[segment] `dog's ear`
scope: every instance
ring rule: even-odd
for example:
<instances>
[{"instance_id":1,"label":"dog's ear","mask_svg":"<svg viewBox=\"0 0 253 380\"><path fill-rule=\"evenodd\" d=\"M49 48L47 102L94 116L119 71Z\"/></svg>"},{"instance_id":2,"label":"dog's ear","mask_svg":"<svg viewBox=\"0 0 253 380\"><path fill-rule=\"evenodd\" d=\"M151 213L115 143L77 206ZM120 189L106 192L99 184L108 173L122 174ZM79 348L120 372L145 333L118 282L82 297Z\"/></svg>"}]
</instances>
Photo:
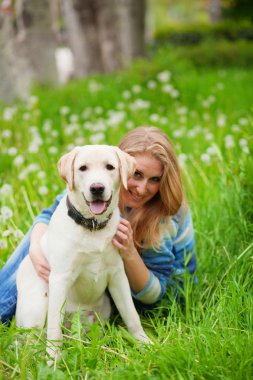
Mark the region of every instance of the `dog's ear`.
<instances>
[{"instance_id":1,"label":"dog's ear","mask_svg":"<svg viewBox=\"0 0 253 380\"><path fill-rule=\"evenodd\" d=\"M136 166L136 162L135 158L126 153L117 147L115 147L115 150L119 161L119 165L121 180L123 185L127 190L127 181L130 176L132 176L135 170Z\"/></svg>"},{"instance_id":2,"label":"dog's ear","mask_svg":"<svg viewBox=\"0 0 253 380\"><path fill-rule=\"evenodd\" d=\"M80 147L75 147L72 151L62 156L58 162L58 170L60 175L68 184L69 189L72 190L74 186L74 169L73 171L74 165L74 161L77 155L80 150Z\"/></svg>"}]
</instances>

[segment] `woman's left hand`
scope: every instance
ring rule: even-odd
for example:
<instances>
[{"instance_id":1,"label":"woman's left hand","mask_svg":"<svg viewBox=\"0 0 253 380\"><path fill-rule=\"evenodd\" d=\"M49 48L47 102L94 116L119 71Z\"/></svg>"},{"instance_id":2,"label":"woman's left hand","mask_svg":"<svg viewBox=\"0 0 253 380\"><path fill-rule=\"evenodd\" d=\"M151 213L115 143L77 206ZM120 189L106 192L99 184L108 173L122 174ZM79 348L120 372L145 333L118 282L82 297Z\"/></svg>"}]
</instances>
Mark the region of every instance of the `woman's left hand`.
<instances>
[{"instance_id":1,"label":"woman's left hand","mask_svg":"<svg viewBox=\"0 0 253 380\"><path fill-rule=\"evenodd\" d=\"M117 231L112 240L112 242L116 248L118 248L120 254L124 261L125 260L133 260L137 253L138 256L138 253L135 247L133 239L133 233L130 222L123 218L121 218Z\"/></svg>"}]
</instances>

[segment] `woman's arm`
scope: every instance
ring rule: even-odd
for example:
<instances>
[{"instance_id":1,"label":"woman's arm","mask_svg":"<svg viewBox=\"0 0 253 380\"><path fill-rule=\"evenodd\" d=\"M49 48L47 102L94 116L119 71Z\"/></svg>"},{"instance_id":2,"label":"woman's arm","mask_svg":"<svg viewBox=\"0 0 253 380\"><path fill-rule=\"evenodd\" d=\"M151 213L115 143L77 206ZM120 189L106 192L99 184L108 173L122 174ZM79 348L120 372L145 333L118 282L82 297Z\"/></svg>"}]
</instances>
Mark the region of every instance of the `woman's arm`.
<instances>
[{"instance_id":1,"label":"woman's arm","mask_svg":"<svg viewBox=\"0 0 253 380\"><path fill-rule=\"evenodd\" d=\"M43 209L41 213L37 216L33 224L33 228L31 233L29 253L31 260L38 275L40 277L47 282L49 277L50 272L50 268L48 262L42 252L40 245L40 241L43 235L47 229L47 227L53 214L60 202L65 193L61 193L63 194L58 195L55 200L52 206L48 208Z\"/></svg>"},{"instance_id":2,"label":"woman's arm","mask_svg":"<svg viewBox=\"0 0 253 380\"><path fill-rule=\"evenodd\" d=\"M31 234L30 243L29 253L31 260L38 275L40 277L47 282L49 277L50 272L50 268L48 262L43 253L41 249L40 242L41 239L48 227L47 224L41 223L37 223L34 227Z\"/></svg>"},{"instance_id":3,"label":"woman's arm","mask_svg":"<svg viewBox=\"0 0 253 380\"><path fill-rule=\"evenodd\" d=\"M131 226L129 222L125 219L121 219L118 229L112 241L116 248L118 248L121 256L123 260L126 274L127 275L132 292L133 297L139 300L143 303L147 304L151 304L157 301L160 296L161 291L161 287L160 283L158 279L153 273L146 265L136 249L133 240L133 235Z\"/></svg>"}]
</instances>

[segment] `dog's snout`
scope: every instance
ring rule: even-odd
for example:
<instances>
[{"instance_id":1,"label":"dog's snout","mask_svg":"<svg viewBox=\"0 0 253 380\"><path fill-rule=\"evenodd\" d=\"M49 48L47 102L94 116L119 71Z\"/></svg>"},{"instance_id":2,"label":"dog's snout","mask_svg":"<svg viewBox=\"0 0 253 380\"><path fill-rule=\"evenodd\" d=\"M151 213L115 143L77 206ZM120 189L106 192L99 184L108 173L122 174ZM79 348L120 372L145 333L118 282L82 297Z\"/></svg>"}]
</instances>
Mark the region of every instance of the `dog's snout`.
<instances>
[{"instance_id":1,"label":"dog's snout","mask_svg":"<svg viewBox=\"0 0 253 380\"><path fill-rule=\"evenodd\" d=\"M93 195L97 196L101 196L103 193L105 189L105 186L103 184L99 183L94 183L90 186L90 190Z\"/></svg>"}]
</instances>

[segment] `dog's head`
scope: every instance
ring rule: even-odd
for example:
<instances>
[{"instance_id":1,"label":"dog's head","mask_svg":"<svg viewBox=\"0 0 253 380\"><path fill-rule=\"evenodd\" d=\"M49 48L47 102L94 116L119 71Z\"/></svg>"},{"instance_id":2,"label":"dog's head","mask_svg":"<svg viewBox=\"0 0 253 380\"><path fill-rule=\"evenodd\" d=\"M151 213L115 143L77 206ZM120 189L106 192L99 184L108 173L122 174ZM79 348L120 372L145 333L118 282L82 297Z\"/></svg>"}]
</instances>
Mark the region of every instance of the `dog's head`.
<instances>
[{"instance_id":1,"label":"dog's head","mask_svg":"<svg viewBox=\"0 0 253 380\"><path fill-rule=\"evenodd\" d=\"M127 180L133 173L135 169L135 159L123 151L116 147L104 145L86 145L88 146L74 148L70 153L64 155L58 162L58 167L60 175L67 183L70 191L73 191L79 199L79 206L82 199L84 205L81 207L93 215L103 215L110 206L116 207L115 202L118 202L118 194L120 183L127 189Z\"/></svg>"}]
</instances>

